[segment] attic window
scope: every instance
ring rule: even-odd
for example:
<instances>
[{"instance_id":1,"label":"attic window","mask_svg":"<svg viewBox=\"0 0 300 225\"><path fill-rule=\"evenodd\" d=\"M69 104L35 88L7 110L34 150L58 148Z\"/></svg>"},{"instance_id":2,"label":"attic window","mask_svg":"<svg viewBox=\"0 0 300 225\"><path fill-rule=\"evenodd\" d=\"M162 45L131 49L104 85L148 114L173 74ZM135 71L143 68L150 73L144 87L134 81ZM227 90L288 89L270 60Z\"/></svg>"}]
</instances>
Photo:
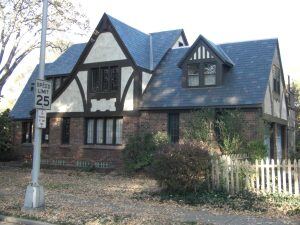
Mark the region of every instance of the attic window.
<instances>
[{"instance_id":1,"label":"attic window","mask_svg":"<svg viewBox=\"0 0 300 225\"><path fill-rule=\"evenodd\" d=\"M180 42L178 42L178 47L180 47L184 46L183 42L178 41Z\"/></svg>"},{"instance_id":2,"label":"attic window","mask_svg":"<svg viewBox=\"0 0 300 225\"><path fill-rule=\"evenodd\" d=\"M213 62L201 62L203 63L198 63L188 64L187 66L188 82L188 87L189 87L212 86L217 84L217 63Z\"/></svg>"},{"instance_id":3,"label":"attic window","mask_svg":"<svg viewBox=\"0 0 300 225\"><path fill-rule=\"evenodd\" d=\"M112 92L117 91L119 87L118 83L119 69L117 66L109 66L111 67L106 66L108 67L92 68L91 71L91 86L90 91L95 93L106 92Z\"/></svg>"},{"instance_id":4,"label":"attic window","mask_svg":"<svg viewBox=\"0 0 300 225\"><path fill-rule=\"evenodd\" d=\"M273 76L273 92L277 94L280 94L280 70L277 66L273 65L273 72L272 70Z\"/></svg>"}]
</instances>

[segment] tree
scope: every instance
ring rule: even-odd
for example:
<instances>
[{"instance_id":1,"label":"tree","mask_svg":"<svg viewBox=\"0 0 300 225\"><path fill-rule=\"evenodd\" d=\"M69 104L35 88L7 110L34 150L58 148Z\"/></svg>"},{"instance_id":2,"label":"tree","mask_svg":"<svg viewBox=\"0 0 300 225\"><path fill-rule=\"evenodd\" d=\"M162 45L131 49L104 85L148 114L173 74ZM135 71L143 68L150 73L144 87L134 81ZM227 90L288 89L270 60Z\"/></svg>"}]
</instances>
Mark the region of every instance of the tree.
<instances>
[{"instance_id":1,"label":"tree","mask_svg":"<svg viewBox=\"0 0 300 225\"><path fill-rule=\"evenodd\" d=\"M0 97L2 94L2 90L6 82L13 72L22 61L26 57L40 45L41 20L42 16L42 0L0 0L0 74ZM48 14L47 47L58 51L63 52L69 45L65 38L70 34L80 35L85 34L88 29L89 31L89 22L86 18L86 15L80 11L80 7L73 4L71 0L49 0ZM64 34L64 41L58 38Z\"/></svg>"},{"instance_id":2,"label":"tree","mask_svg":"<svg viewBox=\"0 0 300 225\"><path fill-rule=\"evenodd\" d=\"M9 117L9 110L5 110L4 112L0 113L0 154L3 152L9 151L11 148L11 121Z\"/></svg>"},{"instance_id":3,"label":"tree","mask_svg":"<svg viewBox=\"0 0 300 225\"><path fill-rule=\"evenodd\" d=\"M291 92L292 92L294 96L295 106L295 123L296 141L296 151L300 153L300 83L293 83L291 87Z\"/></svg>"}]
</instances>

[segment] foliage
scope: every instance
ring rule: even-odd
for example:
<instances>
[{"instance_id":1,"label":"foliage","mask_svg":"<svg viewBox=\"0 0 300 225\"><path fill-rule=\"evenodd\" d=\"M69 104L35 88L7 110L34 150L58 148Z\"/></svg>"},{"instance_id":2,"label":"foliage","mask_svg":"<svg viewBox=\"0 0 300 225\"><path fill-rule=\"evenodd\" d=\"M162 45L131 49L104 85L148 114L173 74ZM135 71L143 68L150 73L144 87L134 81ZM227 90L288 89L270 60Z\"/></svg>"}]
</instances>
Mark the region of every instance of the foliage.
<instances>
[{"instance_id":1,"label":"foliage","mask_svg":"<svg viewBox=\"0 0 300 225\"><path fill-rule=\"evenodd\" d=\"M211 134L214 121L214 110L210 109L204 109L200 110L192 111L186 121L186 128L184 131L184 139L187 141L191 140L195 141L195 140L204 142L205 143L210 143L211 139Z\"/></svg>"},{"instance_id":2,"label":"foliage","mask_svg":"<svg viewBox=\"0 0 300 225\"><path fill-rule=\"evenodd\" d=\"M42 16L42 1L38 0L0 0L0 30L1 34L0 39L0 44L1 48L0 55L0 96L1 96L3 86L22 60L26 57L40 45L41 20ZM89 23L79 6L76 6L71 0L55 0L49 1L48 12L47 43L47 47L62 52L70 45L61 40L62 33L64 33L64 39L69 33L76 34L86 34L86 32L89 28Z\"/></svg>"},{"instance_id":3,"label":"foliage","mask_svg":"<svg viewBox=\"0 0 300 225\"><path fill-rule=\"evenodd\" d=\"M195 192L206 187L206 173L210 166L210 156L208 150L198 143L188 142L183 144L171 144L162 146L161 150L156 154L152 167L152 174L158 182L160 186L169 191L174 192Z\"/></svg>"},{"instance_id":4,"label":"foliage","mask_svg":"<svg viewBox=\"0 0 300 225\"><path fill-rule=\"evenodd\" d=\"M267 147L264 143L263 141L259 140L255 140L253 141L249 141L251 142L247 143L246 150L245 154L246 153L251 161L258 159L258 160L266 158L268 155Z\"/></svg>"},{"instance_id":5,"label":"foliage","mask_svg":"<svg viewBox=\"0 0 300 225\"><path fill-rule=\"evenodd\" d=\"M168 142L168 138L166 134L161 132L157 132L159 133L152 135L154 134L147 133L139 134L129 137L128 141L123 152L123 156L125 167L125 169L129 172L135 172L145 168L151 164L153 160L153 156L157 149L162 145Z\"/></svg>"},{"instance_id":6,"label":"foliage","mask_svg":"<svg viewBox=\"0 0 300 225\"><path fill-rule=\"evenodd\" d=\"M295 155L299 154L300 156L300 83L293 83L291 87L291 90L294 95L295 105L294 110L295 108L295 122L296 142L296 153L294 153Z\"/></svg>"},{"instance_id":7,"label":"foliage","mask_svg":"<svg viewBox=\"0 0 300 225\"><path fill-rule=\"evenodd\" d=\"M0 114L0 152L5 152L10 150L12 146L11 145L11 138L12 126L11 121L9 117L9 110L7 110L1 113Z\"/></svg>"},{"instance_id":8,"label":"foliage","mask_svg":"<svg viewBox=\"0 0 300 225\"><path fill-rule=\"evenodd\" d=\"M218 134L218 141L222 149L223 153L228 154L238 154L244 146L243 127L242 113L238 110L223 110L217 114L216 122L215 126Z\"/></svg>"}]
</instances>

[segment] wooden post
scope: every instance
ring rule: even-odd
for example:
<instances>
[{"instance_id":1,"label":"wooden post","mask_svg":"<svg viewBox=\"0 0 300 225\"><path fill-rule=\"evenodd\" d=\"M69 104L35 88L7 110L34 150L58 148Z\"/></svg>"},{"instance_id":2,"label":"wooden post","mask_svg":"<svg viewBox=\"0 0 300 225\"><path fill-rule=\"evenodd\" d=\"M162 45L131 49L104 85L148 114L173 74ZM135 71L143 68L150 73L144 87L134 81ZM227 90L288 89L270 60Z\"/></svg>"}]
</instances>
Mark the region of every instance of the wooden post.
<instances>
[{"instance_id":1,"label":"wooden post","mask_svg":"<svg viewBox=\"0 0 300 225\"><path fill-rule=\"evenodd\" d=\"M215 162L217 163L215 164L216 170L216 188L219 189L220 187L220 168L219 170L220 166L219 168L220 162L218 158Z\"/></svg>"},{"instance_id":2,"label":"wooden post","mask_svg":"<svg viewBox=\"0 0 300 225\"><path fill-rule=\"evenodd\" d=\"M225 179L226 191L229 192L229 172L228 161L228 157L226 157L224 161L224 165Z\"/></svg>"},{"instance_id":3,"label":"wooden post","mask_svg":"<svg viewBox=\"0 0 300 225\"><path fill-rule=\"evenodd\" d=\"M299 194L299 171L298 164L296 159L294 159L294 184L295 196L298 196Z\"/></svg>"},{"instance_id":4,"label":"wooden post","mask_svg":"<svg viewBox=\"0 0 300 225\"><path fill-rule=\"evenodd\" d=\"M267 192L270 192L270 178L269 163L269 158L266 158L266 182Z\"/></svg>"},{"instance_id":5,"label":"wooden post","mask_svg":"<svg viewBox=\"0 0 300 225\"><path fill-rule=\"evenodd\" d=\"M283 189L283 193L286 194L286 189L287 191L286 186L286 181L287 183L286 178L286 161L285 158L282 162L282 181Z\"/></svg>"},{"instance_id":6,"label":"wooden post","mask_svg":"<svg viewBox=\"0 0 300 225\"><path fill-rule=\"evenodd\" d=\"M275 191L275 184L276 186L275 181L276 183L275 178L275 170L274 159L271 159L271 167L272 181L272 193L275 193L276 189Z\"/></svg>"},{"instance_id":7,"label":"wooden post","mask_svg":"<svg viewBox=\"0 0 300 225\"><path fill-rule=\"evenodd\" d=\"M264 161L262 158L260 166L261 168L261 191L264 192L265 190L265 181L264 166Z\"/></svg>"},{"instance_id":8,"label":"wooden post","mask_svg":"<svg viewBox=\"0 0 300 225\"><path fill-rule=\"evenodd\" d=\"M282 189L281 178L281 166L280 161L281 160L277 159L277 170L278 184L278 193L281 193Z\"/></svg>"},{"instance_id":9,"label":"wooden post","mask_svg":"<svg viewBox=\"0 0 300 225\"><path fill-rule=\"evenodd\" d=\"M257 158L255 161L256 175L256 191L259 191L260 190L260 186L259 171L259 166Z\"/></svg>"},{"instance_id":10,"label":"wooden post","mask_svg":"<svg viewBox=\"0 0 300 225\"><path fill-rule=\"evenodd\" d=\"M292 160L288 159L288 186L289 194L293 194L292 191L292 178L291 165L291 161Z\"/></svg>"}]
</instances>

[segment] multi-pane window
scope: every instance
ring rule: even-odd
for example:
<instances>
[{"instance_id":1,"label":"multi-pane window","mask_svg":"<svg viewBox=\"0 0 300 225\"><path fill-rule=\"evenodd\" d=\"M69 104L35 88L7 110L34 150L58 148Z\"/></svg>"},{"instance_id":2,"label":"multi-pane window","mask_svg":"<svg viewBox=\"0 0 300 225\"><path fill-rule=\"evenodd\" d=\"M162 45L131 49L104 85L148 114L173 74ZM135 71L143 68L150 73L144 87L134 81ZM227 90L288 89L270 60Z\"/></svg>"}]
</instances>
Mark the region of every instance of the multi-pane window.
<instances>
[{"instance_id":1,"label":"multi-pane window","mask_svg":"<svg viewBox=\"0 0 300 225\"><path fill-rule=\"evenodd\" d=\"M204 63L203 73L204 75L204 85L215 85L216 83L217 67L218 66L214 63Z\"/></svg>"},{"instance_id":2,"label":"multi-pane window","mask_svg":"<svg viewBox=\"0 0 300 225\"><path fill-rule=\"evenodd\" d=\"M121 118L91 118L86 120L86 144L108 144L106 145L122 144L122 133L123 119Z\"/></svg>"},{"instance_id":3,"label":"multi-pane window","mask_svg":"<svg viewBox=\"0 0 300 225\"><path fill-rule=\"evenodd\" d=\"M42 131L42 143L49 143L49 133L50 129L49 128L50 122L50 118L47 118L46 123L46 129L45 127Z\"/></svg>"},{"instance_id":4,"label":"multi-pane window","mask_svg":"<svg viewBox=\"0 0 300 225\"><path fill-rule=\"evenodd\" d=\"M70 138L70 118L62 118L62 134L61 143L64 144L69 144Z\"/></svg>"},{"instance_id":5,"label":"multi-pane window","mask_svg":"<svg viewBox=\"0 0 300 225\"><path fill-rule=\"evenodd\" d=\"M110 92L117 91L119 87L119 68L116 66L112 66L108 67L104 67L96 68L91 69L91 89L90 87L91 92L97 93L102 92Z\"/></svg>"},{"instance_id":6,"label":"multi-pane window","mask_svg":"<svg viewBox=\"0 0 300 225\"><path fill-rule=\"evenodd\" d=\"M168 116L168 135L171 142L174 143L178 142L179 138L179 113L170 113Z\"/></svg>"},{"instance_id":7,"label":"multi-pane window","mask_svg":"<svg viewBox=\"0 0 300 225\"><path fill-rule=\"evenodd\" d=\"M25 121L27 122L22 122L22 143L31 143L32 141L32 135L33 125L31 121Z\"/></svg>"},{"instance_id":8,"label":"multi-pane window","mask_svg":"<svg viewBox=\"0 0 300 225\"><path fill-rule=\"evenodd\" d=\"M273 90L275 93L280 94L280 70L277 66L273 65Z\"/></svg>"},{"instance_id":9,"label":"multi-pane window","mask_svg":"<svg viewBox=\"0 0 300 225\"><path fill-rule=\"evenodd\" d=\"M189 64L187 65L188 81L188 86L191 87L207 86L216 85L217 81L217 64L214 62L206 62L202 63L197 63Z\"/></svg>"}]
</instances>

